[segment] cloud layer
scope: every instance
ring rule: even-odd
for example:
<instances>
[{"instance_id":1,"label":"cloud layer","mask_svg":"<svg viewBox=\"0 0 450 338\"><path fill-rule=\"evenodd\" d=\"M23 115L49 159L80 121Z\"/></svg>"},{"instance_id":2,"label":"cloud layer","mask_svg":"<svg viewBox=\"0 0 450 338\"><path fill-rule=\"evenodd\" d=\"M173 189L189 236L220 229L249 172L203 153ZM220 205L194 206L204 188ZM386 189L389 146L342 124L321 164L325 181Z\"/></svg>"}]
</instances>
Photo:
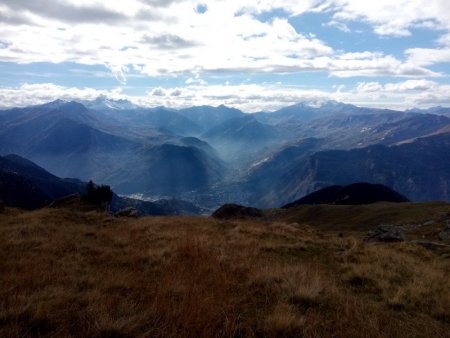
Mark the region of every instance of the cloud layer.
<instances>
[{"instance_id":1,"label":"cloud layer","mask_svg":"<svg viewBox=\"0 0 450 338\"><path fill-rule=\"evenodd\" d=\"M68 62L86 65L104 65L115 75L118 85L125 85L129 76L135 74L151 78L158 77L176 78L181 76L189 78L184 88L166 88L164 92L186 93L200 88L202 93L216 92L218 85L208 86L203 78L208 76L225 77L229 74L295 74L316 72L340 79L371 77L375 80L357 84L361 80L355 80L354 95L372 95L376 92L379 97L400 91L378 83L380 76L408 86L420 83L434 83L439 78L447 78L449 74L437 66L450 64L450 13L447 0L384 0L372 1L350 0L239 0L127 0L111 0L107 2L98 0L3 0L0 4L0 61L19 64L41 62L57 63ZM395 54L387 50L346 50L345 46L337 49L334 44L319 38L306 28L295 27L289 19L308 13L315 13L330 18L320 26L336 29L344 34L352 34L352 23L365 23L377 36L393 39L412 35L416 29L425 29L440 34L433 48L417 46ZM281 96L277 103L283 101L284 86L278 93L272 84L267 86L268 90ZM180 94L172 102L177 105L185 104L188 98ZM425 98L428 88L419 87L411 90L424 90L422 102L433 100L431 94ZM265 95L262 83L256 92ZM250 98L247 103L250 110L254 110ZM12 96L19 89L10 87ZM408 102L415 102L417 95ZM168 99L164 94L158 97Z\"/></svg>"},{"instance_id":2,"label":"cloud layer","mask_svg":"<svg viewBox=\"0 0 450 338\"><path fill-rule=\"evenodd\" d=\"M158 87L149 89L145 95L139 96L131 96L124 94L120 87L109 90L103 90L91 88L76 88L59 86L51 83L35 84L24 84L18 87L0 89L0 97L1 107L26 106L45 103L56 99L75 100L93 100L100 96L118 100L122 99L129 100L136 104L150 107L161 106L180 108L196 105L208 105L217 106L223 104L240 109L246 112L271 111L303 101L317 101L336 100L361 105L402 110L418 106L427 106L438 103L442 105L450 105L450 85L441 85L433 81L421 80L408 80L400 82L382 84L375 82L360 82L354 90L339 86L330 91L300 88L293 86L251 84L229 85L193 85L185 87L162 88Z\"/></svg>"},{"instance_id":3,"label":"cloud layer","mask_svg":"<svg viewBox=\"0 0 450 338\"><path fill-rule=\"evenodd\" d=\"M445 1L401 1L395 2L382 0L374 2L342 0L316 1L290 1L286 0L266 1L254 0L232 1L209 0L201 3L191 0L166 1L150 0L108 1L108 8L103 1L43 0L30 1L22 0L4 0L0 5L0 15L3 19L0 29L3 43L9 46L0 50L0 60L19 62L76 62L84 64L103 64L114 70L134 69L149 76L198 72L274 72L279 73L309 71L324 71L334 76L377 76L384 75L407 76L436 76L440 75L425 67L436 63L449 62L450 50L447 46L434 50L406 50L404 59L399 59L382 51L353 53L333 49L325 42L304 33L300 33L288 22L288 17L311 11L327 11L333 13L333 20L327 24L343 29L345 22L362 20L372 25L376 33L384 35L407 35L413 27L427 25L431 28L449 30L450 15ZM286 13L286 17L275 17L268 21L260 21L257 15L279 9ZM205 10L198 11L200 4Z\"/></svg>"}]
</instances>

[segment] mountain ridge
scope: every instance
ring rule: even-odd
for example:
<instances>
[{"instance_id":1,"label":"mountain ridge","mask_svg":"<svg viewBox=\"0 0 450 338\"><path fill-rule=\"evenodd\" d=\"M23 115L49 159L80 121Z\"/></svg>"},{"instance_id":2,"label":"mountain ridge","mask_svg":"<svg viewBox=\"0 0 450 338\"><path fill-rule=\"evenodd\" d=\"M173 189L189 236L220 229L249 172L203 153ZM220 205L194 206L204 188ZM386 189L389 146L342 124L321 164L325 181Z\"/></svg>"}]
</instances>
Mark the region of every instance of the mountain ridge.
<instances>
[{"instance_id":1,"label":"mountain ridge","mask_svg":"<svg viewBox=\"0 0 450 338\"><path fill-rule=\"evenodd\" d=\"M324 188L311 193L291 203L282 206L283 210L302 205L332 204L337 205L355 205L370 204L380 202L400 203L409 202L409 199L395 191L381 184L372 184L363 182L359 182L344 186L337 185Z\"/></svg>"},{"instance_id":2,"label":"mountain ridge","mask_svg":"<svg viewBox=\"0 0 450 338\"><path fill-rule=\"evenodd\" d=\"M45 207L67 196L74 195L82 196L86 194L87 183L79 180L70 178L62 179L50 173L29 160L15 154L12 154L4 156L0 156L0 200L7 206L28 209L36 209ZM118 211L121 209L132 207L137 209L143 215L168 215L191 214L199 214L205 212L201 209L188 202L179 200L159 200L154 202L150 202L123 197L121 197L113 193L110 205L111 211Z\"/></svg>"},{"instance_id":3,"label":"mountain ridge","mask_svg":"<svg viewBox=\"0 0 450 338\"><path fill-rule=\"evenodd\" d=\"M222 105L216 107L200 106L178 109L163 107L146 108L125 100L114 100L100 97L92 101L79 102L58 100L41 105L0 111L0 154L16 153L29 159L59 176L104 182L120 192L132 195L140 193L147 199L168 198L182 198L198 202L212 208L219 204L232 203L248 203L257 206L276 206L289 202L287 198L298 198L327 184L348 184L346 171L340 173L341 179L325 173L324 164L342 169L343 151L348 151L355 156L348 169L356 178L373 183L382 183L395 188L394 183L399 182L401 192L409 196L411 188L411 198L417 199L420 191L426 199L450 199L445 187L448 168L441 158L446 156L445 138L437 137L450 133L450 117L421 112L404 112L355 106L334 101L318 101L302 102L268 113L247 114L239 110ZM436 169L437 161L442 164L438 175L443 182L430 185L427 180L433 181L428 172ZM397 155L418 170L413 172L395 161ZM420 145L428 154L408 150L407 144ZM402 181L402 176L409 175L415 181L409 185ZM404 154L413 152L417 160L413 161ZM402 150L394 156L393 146L400 146ZM371 154L365 153L371 146L375 146ZM389 161L388 165L381 165L382 158ZM367 163L374 165L371 170ZM376 173L382 167L384 171Z\"/></svg>"}]
</instances>

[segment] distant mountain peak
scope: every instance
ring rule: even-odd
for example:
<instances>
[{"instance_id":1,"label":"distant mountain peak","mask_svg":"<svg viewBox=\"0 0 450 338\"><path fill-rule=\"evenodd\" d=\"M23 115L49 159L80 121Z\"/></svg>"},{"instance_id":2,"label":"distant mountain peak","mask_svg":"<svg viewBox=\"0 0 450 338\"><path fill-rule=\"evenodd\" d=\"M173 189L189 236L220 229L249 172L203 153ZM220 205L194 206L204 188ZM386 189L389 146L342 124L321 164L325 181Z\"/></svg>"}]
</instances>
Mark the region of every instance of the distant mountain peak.
<instances>
[{"instance_id":1,"label":"distant mountain peak","mask_svg":"<svg viewBox=\"0 0 450 338\"><path fill-rule=\"evenodd\" d=\"M56 100L42 104L36 106L38 107L49 108L49 109L58 108L65 104L67 104L69 101L64 100L60 99L56 99Z\"/></svg>"},{"instance_id":2,"label":"distant mountain peak","mask_svg":"<svg viewBox=\"0 0 450 338\"><path fill-rule=\"evenodd\" d=\"M48 104L63 104L68 102L68 101L60 99L57 99L53 101Z\"/></svg>"},{"instance_id":3,"label":"distant mountain peak","mask_svg":"<svg viewBox=\"0 0 450 338\"><path fill-rule=\"evenodd\" d=\"M237 111L241 112L240 110L233 107L230 107L224 104L220 104L220 105L214 108L221 110L233 111Z\"/></svg>"},{"instance_id":4,"label":"distant mountain peak","mask_svg":"<svg viewBox=\"0 0 450 338\"><path fill-rule=\"evenodd\" d=\"M99 95L95 100L87 101L81 101L84 105L90 109L97 110L102 110L106 109L113 110L128 110L141 108L128 100L122 99L114 100L116 99L111 99L104 95Z\"/></svg>"},{"instance_id":5,"label":"distant mountain peak","mask_svg":"<svg viewBox=\"0 0 450 338\"><path fill-rule=\"evenodd\" d=\"M420 113L425 114L423 113L442 115L446 115L450 113L450 107L436 106L432 107L426 108L414 108L406 110L406 112L411 113Z\"/></svg>"},{"instance_id":6,"label":"distant mountain peak","mask_svg":"<svg viewBox=\"0 0 450 338\"><path fill-rule=\"evenodd\" d=\"M65 102L58 107L58 108L71 109L77 111L85 111L87 110L86 106L79 102L75 101L71 101L69 102L65 101Z\"/></svg>"},{"instance_id":7,"label":"distant mountain peak","mask_svg":"<svg viewBox=\"0 0 450 338\"><path fill-rule=\"evenodd\" d=\"M309 108L315 108L319 109L324 108L349 107L354 105L348 104L334 100L319 99L315 99L313 100L305 100L298 103L293 106Z\"/></svg>"},{"instance_id":8,"label":"distant mountain peak","mask_svg":"<svg viewBox=\"0 0 450 338\"><path fill-rule=\"evenodd\" d=\"M35 106L33 107L37 108L41 108L45 110L46 111L60 111L77 113L84 112L88 110L85 105L77 101L71 101L60 99L58 99L47 103Z\"/></svg>"}]
</instances>

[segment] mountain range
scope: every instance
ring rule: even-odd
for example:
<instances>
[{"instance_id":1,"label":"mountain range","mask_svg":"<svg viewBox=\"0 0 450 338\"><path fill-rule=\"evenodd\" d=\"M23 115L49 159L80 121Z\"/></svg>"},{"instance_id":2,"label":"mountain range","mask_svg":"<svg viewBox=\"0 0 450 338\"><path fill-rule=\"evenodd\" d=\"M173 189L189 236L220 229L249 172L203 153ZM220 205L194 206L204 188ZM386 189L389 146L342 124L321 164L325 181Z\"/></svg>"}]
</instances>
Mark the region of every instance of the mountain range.
<instances>
[{"instance_id":1,"label":"mountain range","mask_svg":"<svg viewBox=\"0 0 450 338\"><path fill-rule=\"evenodd\" d=\"M33 210L39 208L49 205L51 203L56 202L70 195L84 196L87 192L87 183L76 179L62 179L52 174L30 161L17 155L8 155L4 157L0 156L0 200L7 206ZM186 201L164 199L151 202L128 198L119 196L113 193L110 205L110 210L115 212L128 208L133 208L143 215L167 215L190 214L200 214L204 211Z\"/></svg>"},{"instance_id":2,"label":"mountain range","mask_svg":"<svg viewBox=\"0 0 450 338\"><path fill-rule=\"evenodd\" d=\"M250 114L225 106L212 107L204 106L175 109L164 107L148 108L139 106L125 100L114 100L100 97L93 101L69 101L57 100L46 104L0 111L0 153L4 162L12 158L7 154L14 154L27 159L58 177L69 177L84 181L90 180L111 186L116 193L123 195L142 195L146 200L169 199L181 199L211 210L224 203L237 203L263 207L277 207L294 201L318 189L333 185L346 185L358 182L382 184L394 189L414 201L450 200L450 162L447 155L450 149L450 109L441 107L400 111L359 107L334 101L299 103L276 111ZM2 173L3 181L26 185L25 181L14 180L9 173Z\"/></svg>"}]
</instances>

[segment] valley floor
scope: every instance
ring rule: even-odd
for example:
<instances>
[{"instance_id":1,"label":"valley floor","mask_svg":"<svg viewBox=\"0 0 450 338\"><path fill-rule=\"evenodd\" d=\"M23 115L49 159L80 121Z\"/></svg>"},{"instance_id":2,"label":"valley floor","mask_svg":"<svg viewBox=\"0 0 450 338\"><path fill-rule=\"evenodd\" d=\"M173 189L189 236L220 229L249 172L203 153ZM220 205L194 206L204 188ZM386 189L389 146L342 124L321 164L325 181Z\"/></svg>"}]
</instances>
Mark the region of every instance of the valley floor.
<instances>
[{"instance_id":1,"label":"valley floor","mask_svg":"<svg viewBox=\"0 0 450 338\"><path fill-rule=\"evenodd\" d=\"M65 209L43 209L32 213L8 209L0 217L0 337L342 337L450 337L450 263L448 252L431 251L410 242L383 244L368 244L361 241L365 233L354 228L342 233L311 224L305 219L307 212L314 219L313 208L299 213L297 222L276 215L263 220L229 221L197 217L153 217L134 219L117 218L93 211L82 212Z\"/></svg>"}]
</instances>

